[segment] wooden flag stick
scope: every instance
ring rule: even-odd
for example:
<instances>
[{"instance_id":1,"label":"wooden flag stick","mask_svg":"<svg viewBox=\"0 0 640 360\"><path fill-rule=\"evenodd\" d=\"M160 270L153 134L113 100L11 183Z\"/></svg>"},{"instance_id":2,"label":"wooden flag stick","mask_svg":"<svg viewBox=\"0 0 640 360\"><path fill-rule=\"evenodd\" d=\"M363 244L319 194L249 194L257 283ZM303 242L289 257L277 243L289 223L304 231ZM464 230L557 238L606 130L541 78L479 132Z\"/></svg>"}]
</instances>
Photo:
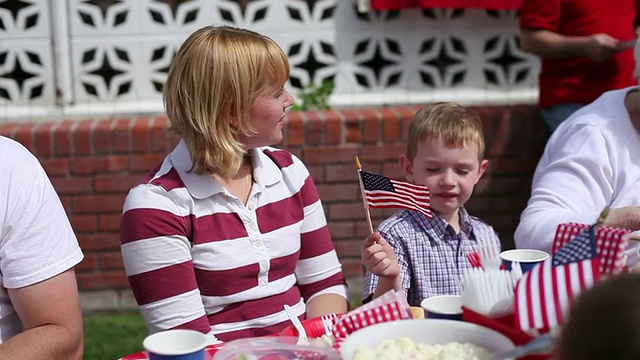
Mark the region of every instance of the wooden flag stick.
<instances>
[{"instance_id":1,"label":"wooden flag stick","mask_svg":"<svg viewBox=\"0 0 640 360\"><path fill-rule=\"evenodd\" d=\"M596 225L602 225L606 219L609 213L610 209L608 206L604 208L600 214L596 222Z\"/></svg>"},{"instance_id":2,"label":"wooden flag stick","mask_svg":"<svg viewBox=\"0 0 640 360\"><path fill-rule=\"evenodd\" d=\"M361 193L362 200L366 215L370 232L372 235L374 232L371 217L367 199L365 193L361 175L362 166L357 155L356 155L355 159L357 170L357 174L359 182Z\"/></svg>"},{"instance_id":3,"label":"wooden flag stick","mask_svg":"<svg viewBox=\"0 0 640 360\"><path fill-rule=\"evenodd\" d=\"M606 206L601 212L598 217L594 225L593 224L594 235L595 235L600 227L602 227L608 215L610 210L609 206Z\"/></svg>"}]
</instances>

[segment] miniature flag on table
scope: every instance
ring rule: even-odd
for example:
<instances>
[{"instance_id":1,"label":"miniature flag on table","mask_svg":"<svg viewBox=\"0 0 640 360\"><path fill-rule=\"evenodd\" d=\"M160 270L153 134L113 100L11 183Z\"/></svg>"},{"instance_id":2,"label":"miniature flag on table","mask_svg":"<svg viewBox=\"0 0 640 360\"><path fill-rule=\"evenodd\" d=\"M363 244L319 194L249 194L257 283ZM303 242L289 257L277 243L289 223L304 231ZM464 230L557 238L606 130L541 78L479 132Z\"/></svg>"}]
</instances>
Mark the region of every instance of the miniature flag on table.
<instances>
[{"instance_id":1,"label":"miniature flag on table","mask_svg":"<svg viewBox=\"0 0 640 360\"><path fill-rule=\"evenodd\" d=\"M430 206L430 193L428 187L413 184L388 178L383 176L370 173L360 170L360 174L366 200L370 208L401 208L419 211L430 219L432 218Z\"/></svg>"},{"instance_id":2,"label":"miniature flag on table","mask_svg":"<svg viewBox=\"0 0 640 360\"><path fill-rule=\"evenodd\" d=\"M562 324L567 315L571 300L582 291L592 286L599 278L599 259L594 225L586 228L573 239L564 245L549 258L526 273L516 285L514 310L516 319L516 324L520 329L525 331L531 329L546 330Z\"/></svg>"},{"instance_id":3,"label":"miniature flag on table","mask_svg":"<svg viewBox=\"0 0 640 360\"><path fill-rule=\"evenodd\" d=\"M602 226L599 226L595 235L600 265L599 270L600 274L615 274L620 272L624 265L624 256L629 244L630 236L628 230L621 229ZM590 225L573 223L559 224L556 232L552 249L552 254L581 232L590 227Z\"/></svg>"}]
</instances>

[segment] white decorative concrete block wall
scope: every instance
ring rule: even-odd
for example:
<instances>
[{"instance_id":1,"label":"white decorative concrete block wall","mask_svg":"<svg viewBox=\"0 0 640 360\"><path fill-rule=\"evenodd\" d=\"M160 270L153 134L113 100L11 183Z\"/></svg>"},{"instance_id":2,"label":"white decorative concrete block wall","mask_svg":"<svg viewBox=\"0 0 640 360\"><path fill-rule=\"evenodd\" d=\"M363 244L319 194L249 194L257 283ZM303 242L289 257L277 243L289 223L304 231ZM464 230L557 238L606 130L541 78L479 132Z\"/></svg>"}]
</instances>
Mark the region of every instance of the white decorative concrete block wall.
<instances>
[{"instance_id":1,"label":"white decorative concrete block wall","mask_svg":"<svg viewBox=\"0 0 640 360\"><path fill-rule=\"evenodd\" d=\"M309 84L330 80L336 84L330 103L335 106L348 106L421 103L443 100L456 101L467 104L501 104L534 103L537 97L538 59L522 52L518 43L518 12L475 9L419 9L358 13L355 0L8 0L0 1L0 122L42 119L46 120L162 112L161 91L168 67L179 45L194 29L211 24L225 24L249 28L270 36L280 44L291 60L291 74L288 88L294 95Z\"/></svg>"}]
</instances>

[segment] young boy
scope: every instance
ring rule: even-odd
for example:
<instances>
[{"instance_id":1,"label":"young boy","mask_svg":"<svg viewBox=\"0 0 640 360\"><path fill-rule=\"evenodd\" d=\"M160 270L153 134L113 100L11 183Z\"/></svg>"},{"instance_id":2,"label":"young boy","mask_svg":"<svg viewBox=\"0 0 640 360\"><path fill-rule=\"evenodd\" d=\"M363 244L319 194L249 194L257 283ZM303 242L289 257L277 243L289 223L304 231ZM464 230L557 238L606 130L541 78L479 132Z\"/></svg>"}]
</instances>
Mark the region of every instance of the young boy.
<instances>
[{"instance_id":1,"label":"young boy","mask_svg":"<svg viewBox=\"0 0 640 360\"><path fill-rule=\"evenodd\" d=\"M425 106L414 115L409 131L406 153L400 156L400 165L408 182L429 187L431 208L433 215L431 220L417 211L401 210L381 223L377 232L368 236L363 245L361 255L363 263L367 269L362 299L366 302L392 289L405 291L410 306L419 306L423 299L436 295L459 294L459 283L464 270L471 267L466 255L476 250L479 243L500 248L500 241L493 228L475 217L469 215L463 206L469 199L475 186L486 170L489 162L484 158L484 140L482 124L478 116L468 109L457 104L442 102Z\"/></svg>"}]
</instances>

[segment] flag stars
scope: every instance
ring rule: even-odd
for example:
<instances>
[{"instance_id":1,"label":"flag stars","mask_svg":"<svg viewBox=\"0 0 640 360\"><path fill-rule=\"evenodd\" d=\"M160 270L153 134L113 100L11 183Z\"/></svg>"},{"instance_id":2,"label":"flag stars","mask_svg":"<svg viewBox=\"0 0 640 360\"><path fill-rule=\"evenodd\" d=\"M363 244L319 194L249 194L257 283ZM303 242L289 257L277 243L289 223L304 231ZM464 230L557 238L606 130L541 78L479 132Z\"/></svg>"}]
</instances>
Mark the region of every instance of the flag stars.
<instances>
[{"instance_id":1,"label":"flag stars","mask_svg":"<svg viewBox=\"0 0 640 360\"><path fill-rule=\"evenodd\" d=\"M597 258L597 249L595 245L595 235L593 227L589 227L576 236L576 238L565 245L553 255L553 266L565 265L580 260Z\"/></svg>"},{"instance_id":2,"label":"flag stars","mask_svg":"<svg viewBox=\"0 0 640 360\"><path fill-rule=\"evenodd\" d=\"M371 174L366 172L362 172L363 183L365 190L382 190L386 191L395 192L395 188L388 178Z\"/></svg>"}]
</instances>

